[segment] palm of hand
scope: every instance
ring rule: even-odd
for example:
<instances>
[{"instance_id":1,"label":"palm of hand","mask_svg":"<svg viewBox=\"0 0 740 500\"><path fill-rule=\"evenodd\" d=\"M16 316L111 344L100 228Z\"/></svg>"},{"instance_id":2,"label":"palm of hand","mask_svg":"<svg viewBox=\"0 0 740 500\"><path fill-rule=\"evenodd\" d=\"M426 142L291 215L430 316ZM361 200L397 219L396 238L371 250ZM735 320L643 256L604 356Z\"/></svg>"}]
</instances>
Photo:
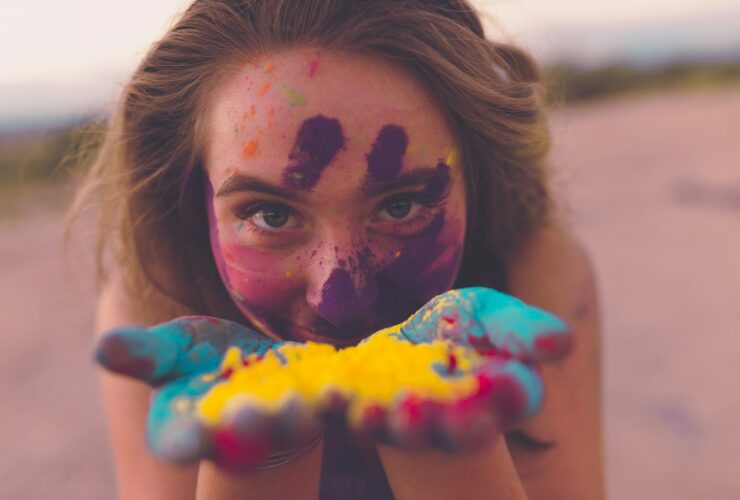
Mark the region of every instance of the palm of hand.
<instances>
[{"instance_id":1,"label":"palm of hand","mask_svg":"<svg viewBox=\"0 0 740 500\"><path fill-rule=\"evenodd\" d=\"M100 339L95 352L97 362L111 371L142 380L157 389L152 398L147 424L147 440L149 448L155 455L174 463L187 463L208 458L224 467L239 469L253 467L279 448L297 446L304 437L295 433L275 432L278 428L286 428L280 421L257 412L243 411L227 425L210 430L200 422L196 415L197 402L224 378L217 372L226 351L231 346L239 347L243 352L261 354L280 344L258 333L233 322L207 317L192 316L180 318L148 329L127 327L108 332ZM287 428L307 428L294 425Z\"/></svg>"},{"instance_id":2,"label":"palm of hand","mask_svg":"<svg viewBox=\"0 0 740 500\"><path fill-rule=\"evenodd\" d=\"M441 405L410 396L398 404L388 420L389 441L409 445L432 445L439 448L454 450L481 447L512 425L533 416L542 406L544 390L538 364L553 361L566 355L571 349L572 338L565 323L550 313L528 305L511 296L487 288L466 288L445 293L434 298L398 327L401 336L414 344L425 344L440 340L450 341L456 345L470 347L485 356L485 361L473 370L478 382L478 391L450 405ZM456 376L454 370L448 370L451 376Z\"/></svg>"},{"instance_id":3,"label":"palm of hand","mask_svg":"<svg viewBox=\"0 0 740 500\"><path fill-rule=\"evenodd\" d=\"M485 444L508 426L535 413L542 404L543 388L536 364L558 358L569 351L570 336L564 323L550 314L527 305L510 296L483 287L451 291L436 297L397 328L399 341L422 345L441 339L472 348L485 355L485 362L476 367L477 391L451 404L442 404L421 398L399 386L399 397L388 407L380 408L352 426L353 432L402 447L434 447L451 450L473 448ZM172 462L185 463L207 458L226 468L245 470L260 464L271 452L299 447L320 429L322 415L308 413L305 406L285 404L275 413L267 414L256 406L244 405L227 422L210 429L197 418L196 405L227 373L218 374L227 347L236 346L245 354L263 354L282 345L240 325L220 319L201 317L184 317L149 329L121 328L108 333L100 341L96 354L99 363L112 371L140 379L158 389L153 398L148 419L148 445L155 454ZM454 377L461 374L449 365L443 376Z\"/></svg>"}]
</instances>

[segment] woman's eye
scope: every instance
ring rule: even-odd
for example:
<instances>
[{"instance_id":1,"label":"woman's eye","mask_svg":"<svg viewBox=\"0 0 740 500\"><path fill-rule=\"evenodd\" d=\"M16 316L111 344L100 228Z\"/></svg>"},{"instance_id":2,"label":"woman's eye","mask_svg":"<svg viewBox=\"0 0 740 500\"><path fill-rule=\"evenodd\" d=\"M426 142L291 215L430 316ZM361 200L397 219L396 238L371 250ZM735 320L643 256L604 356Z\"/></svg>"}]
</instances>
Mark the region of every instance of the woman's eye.
<instances>
[{"instance_id":1,"label":"woman's eye","mask_svg":"<svg viewBox=\"0 0 740 500\"><path fill-rule=\"evenodd\" d=\"M410 196L401 196L387 201L381 206L380 217L386 221L399 222L403 222L413 220L419 215L419 211L423 209L426 205L420 200L416 200Z\"/></svg>"},{"instance_id":2,"label":"woman's eye","mask_svg":"<svg viewBox=\"0 0 740 500\"><path fill-rule=\"evenodd\" d=\"M255 206L249 207L242 213L241 218L248 220L258 228L269 231L288 228L294 226L297 222L293 212L289 208L278 205L271 204L267 205L259 204Z\"/></svg>"},{"instance_id":3,"label":"woman's eye","mask_svg":"<svg viewBox=\"0 0 740 500\"><path fill-rule=\"evenodd\" d=\"M389 203L385 208L386 213L395 219L402 219L409 215L413 207L413 202L410 200L400 200Z\"/></svg>"},{"instance_id":4,"label":"woman's eye","mask_svg":"<svg viewBox=\"0 0 740 500\"><path fill-rule=\"evenodd\" d=\"M273 210L263 210L257 214L259 219L267 226L274 229L276 228L280 228L286 225L290 217L289 213L285 211Z\"/></svg>"}]
</instances>

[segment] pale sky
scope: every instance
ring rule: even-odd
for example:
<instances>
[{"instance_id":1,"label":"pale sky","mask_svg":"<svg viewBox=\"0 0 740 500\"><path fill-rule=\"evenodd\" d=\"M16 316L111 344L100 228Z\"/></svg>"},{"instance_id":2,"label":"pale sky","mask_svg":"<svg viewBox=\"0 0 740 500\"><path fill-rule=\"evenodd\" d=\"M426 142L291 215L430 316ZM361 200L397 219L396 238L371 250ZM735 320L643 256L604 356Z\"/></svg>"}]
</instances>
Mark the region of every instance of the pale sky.
<instances>
[{"instance_id":1,"label":"pale sky","mask_svg":"<svg viewBox=\"0 0 740 500\"><path fill-rule=\"evenodd\" d=\"M42 0L38 1L4 0L0 4L0 47L4 47L0 53L0 84L54 81L61 83L75 82L82 78L121 72L132 67L149 44L167 28L176 13L188 4L188 0L119 0L114 2L102 0ZM653 20L692 15L704 12L724 10L738 5L738 0L632 0L607 1L589 0L476 0L476 4L492 14L514 38L529 41L537 37L538 28L550 25L582 25Z\"/></svg>"},{"instance_id":2,"label":"pale sky","mask_svg":"<svg viewBox=\"0 0 740 500\"><path fill-rule=\"evenodd\" d=\"M0 116L22 112L24 97L54 86L66 97L68 107L79 107L79 103L96 102L109 98L142 56L147 47L165 31L177 13L189 5L189 0L40 0L36 1L2 0L0 5ZM475 4L491 15L498 28L492 30L493 36L505 36L545 59L555 51L583 50L585 33L590 33L589 46L592 53L584 55L595 59L608 56L624 30L633 25L649 26L676 20L687 22L699 16L719 13L725 27L712 32L716 23L712 21L703 22L705 32L699 36L722 48L722 44L731 43L740 20L740 2L736 0L627 0L611 1L585 0L472 0ZM736 15L735 22L729 25L727 18Z\"/></svg>"}]
</instances>

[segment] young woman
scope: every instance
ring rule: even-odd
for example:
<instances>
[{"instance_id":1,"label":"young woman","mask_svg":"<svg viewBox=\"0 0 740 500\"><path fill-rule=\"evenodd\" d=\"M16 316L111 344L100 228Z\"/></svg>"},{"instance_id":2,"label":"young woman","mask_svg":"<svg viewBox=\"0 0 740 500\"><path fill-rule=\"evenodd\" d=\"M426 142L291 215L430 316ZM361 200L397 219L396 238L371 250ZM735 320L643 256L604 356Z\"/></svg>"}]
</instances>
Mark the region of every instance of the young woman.
<instances>
[{"instance_id":1,"label":"young woman","mask_svg":"<svg viewBox=\"0 0 740 500\"><path fill-rule=\"evenodd\" d=\"M210 315L248 325L276 338L350 345L379 329L399 322L440 292L469 285L498 289L560 316L571 329L575 345L569 357L541 368L547 398L540 412L486 449L470 454L412 453L380 446L376 458L331 484L339 461L352 462L352 452L340 440L325 441L286 465L242 476L229 474L205 462L199 467L179 468L154 460L143 444L151 388L108 373L100 374L121 499L249 498L304 498L329 497L598 499L603 497L598 314L592 271L586 253L558 219L548 190L545 163L549 137L542 108L542 88L534 63L518 49L485 40L480 20L465 0L196 0L161 40L155 43L126 86L79 201L98 200L101 261L108 261L98 308L98 332L125 325L156 325L184 315Z\"/></svg>"}]
</instances>

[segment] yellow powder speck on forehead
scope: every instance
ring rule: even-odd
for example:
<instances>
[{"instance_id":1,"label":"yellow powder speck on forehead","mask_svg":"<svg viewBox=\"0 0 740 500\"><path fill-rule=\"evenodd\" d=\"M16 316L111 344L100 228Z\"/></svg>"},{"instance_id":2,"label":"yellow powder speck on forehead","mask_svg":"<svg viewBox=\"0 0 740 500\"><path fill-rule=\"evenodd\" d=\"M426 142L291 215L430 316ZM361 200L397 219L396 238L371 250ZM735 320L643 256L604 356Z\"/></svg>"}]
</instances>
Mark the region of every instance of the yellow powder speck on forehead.
<instances>
[{"instance_id":1,"label":"yellow powder speck on forehead","mask_svg":"<svg viewBox=\"0 0 740 500\"><path fill-rule=\"evenodd\" d=\"M263 70L264 73L270 73L274 70L274 66L272 62L267 62L264 67Z\"/></svg>"},{"instance_id":2,"label":"yellow powder speck on forehead","mask_svg":"<svg viewBox=\"0 0 740 500\"><path fill-rule=\"evenodd\" d=\"M258 141L254 139L247 141L244 145L242 152L245 158L252 158L257 153L258 149Z\"/></svg>"},{"instance_id":3,"label":"yellow powder speck on forehead","mask_svg":"<svg viewBox=\"0 0 740 500\"><path fill-rule=\"evenodd\" d=\"M458 160L459 155L459 151L455 146L450 146L445 150L444 157L444 161L447 165L451 167L456 165Z\"/></svg>"}]
</instances>

